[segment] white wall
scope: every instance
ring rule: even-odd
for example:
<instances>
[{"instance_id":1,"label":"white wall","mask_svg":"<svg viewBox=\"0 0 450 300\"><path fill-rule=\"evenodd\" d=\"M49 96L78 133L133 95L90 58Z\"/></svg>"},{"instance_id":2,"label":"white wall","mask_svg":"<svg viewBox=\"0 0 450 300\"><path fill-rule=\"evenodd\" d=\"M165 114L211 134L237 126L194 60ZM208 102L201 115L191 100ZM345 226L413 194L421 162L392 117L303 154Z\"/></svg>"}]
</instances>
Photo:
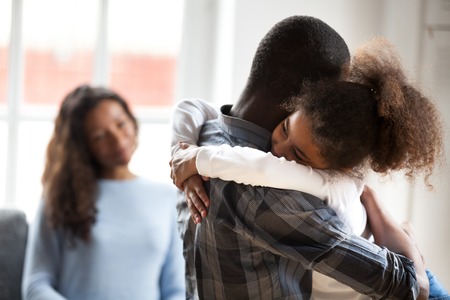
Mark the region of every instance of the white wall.
<instances>
[{"instance_id":1,"label":"white wall","mask_svg":"<svg viewBox=\"0 0 450 300\"><path fill-rule=\"evenodd\" d=\"M450 73L450 33L436 33L433 38L425 35L424 24L428 3L442 7L429 14L428 20L436 20L436 14L441 14L440 18L450 22L449 4L449 0L279 0L187 0L186 5L189 14L185 15L185 31L178 89L178 98L191 97L199 97L218 103L233 103L240 95L249 72L253 55L260 40L275 23L286 17L297 14L302 15L309 15L322 19L342 35L351 51L363 41L375 35L382 35L390 39L397 48L403 61L405 68L415 80L421 80L427 91L433 91L432 96L437 102L446 121L450 125ZM435 192L426 191L421 183L413 187L400 176L380 179L374 176L369 179L369 183L376 188L394 216L400 221L409 220L415 225L418 241L428 266L437 274L446 287L450 287L450 258L445 252L449 248L450 212L450 167L445 165L435 183Z\"/></svg>"},{"instance_id":2,"label":"white wall","mask_svg":"<svg viewBox=\"0 0 450 300\"><path fill-rule=\"evenodd\" d=\"M436 100L437 104L444 116L446 137L445 143L447 160L433 177L435 189L429 193L422 185L417 184L413 189L410 209L417 233L419 243L428 264L442 279L446 287L450 289L450 257L447 252L450 247L449 231L450 227L450 126L450 0L428 0L422 10L424 23L421 37L419 61L422 68L419 77L429 96Z\"/></svg>"}]
</instances>

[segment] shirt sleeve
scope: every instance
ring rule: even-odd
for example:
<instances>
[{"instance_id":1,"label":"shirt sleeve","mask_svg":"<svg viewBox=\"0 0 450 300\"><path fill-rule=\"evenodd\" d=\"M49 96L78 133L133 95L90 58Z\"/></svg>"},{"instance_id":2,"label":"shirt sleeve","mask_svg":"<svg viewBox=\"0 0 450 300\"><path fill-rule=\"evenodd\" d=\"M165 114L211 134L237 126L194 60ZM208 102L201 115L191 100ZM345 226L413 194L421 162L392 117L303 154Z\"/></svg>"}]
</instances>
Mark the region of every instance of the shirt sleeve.
<instances>
[{"instance_id":1,"label":"shirt sleeve","mask_svg":"<svg viewBox=\"0 0 450 300\"><path fill-rule=\"evenodd\" d=\"M197 144L199 133L204 123L209 120L216 119L218 116L218 111L212 106L205 101L198 99L190 99L181 101L177 104L173 112L171 122L172 131L171 144L171 150L172 156L178 149L178 142L183 142L194 145Z\"/></svg>"},{"instance_id":2,"label":"shirt sleeve","mask_svg":"<svg viewBox=\"0 0 450 300\"><path fill-rule=\"evenodd\" d=\"M197 155L196 164L199 175L256 186L264 186L282 189L288 189L300 191L313 195L323 200L328 200L330 197L330 189L326 177L309 166L300 165L293 161L288 161L284 158L280 158L268 153L253 148L237 146L232 147L226 144L216 146L205 146L201 147Z\"/></svg>"},{"instance_id":3,"label":"shirt sleeve","mask_svg":"<svg viewBox=\"0 0 450 300\"><path fill-rule=\"evenodd\" d=\"M42 202L38 209L35 219L31 225L28 238L22 286L22 292L24 300L61 300L66 299L56 291L54 287L56 283L57 277L56 276L61 255L61 236L56 231L51 229L48 225L44 215L44 206Z\"/></svg>"}]
</instances>

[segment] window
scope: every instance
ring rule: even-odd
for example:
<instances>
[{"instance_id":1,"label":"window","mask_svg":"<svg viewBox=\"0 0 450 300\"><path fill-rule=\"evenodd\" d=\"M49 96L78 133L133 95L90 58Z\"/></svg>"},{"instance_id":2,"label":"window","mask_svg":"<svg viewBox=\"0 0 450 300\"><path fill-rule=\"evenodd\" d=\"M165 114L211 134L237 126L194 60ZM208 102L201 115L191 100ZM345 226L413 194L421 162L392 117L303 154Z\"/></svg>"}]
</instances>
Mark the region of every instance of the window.
<instances>
[{"instance_id":1,"label":"window","mask_svg":"<svg viewBox=\"0 0 450 300\"><path fill-rule=\"evenodd\" d=\"M15 204L23 210L28 216L32 217L36 208L41 195L41 180L45 159L45 153L46 147L53 129L53 122L49 121L37 121L29 120L20 122L18 130L18 138L17 155L18 159L16 167L16 179Z\"/></svg>"},{"instance_id":2,"label":"window","mask_svg":"<svg viewBox=\"0 0 450 300\"><path fill-rule=\"evenodd\" d=\"M169 182L169 113L173 103L176 65L181 40L183 0L39 0L24 0L12 2L2 0L0 4L0 145L0 206L13 206L25 211L29 219L33 217L34 211L41 196L41 177L45 161L45 150L52 132L56 113L62 99L71 89L82 83L112 87L128 100L140 123L140 144L130 166L138 175Z\"/></svg>"},{"instance_id":3,"label":"window","mask_svg":"<svg viewBox=\"0 0 450 300\"><path fill-rule=\"evenodd\" d=\"M6 153L7 148L2 146L1 148L0 146L0 191L5 191L6 189L6 172L7 168ZM0 145L6 145L7 139L7 126L6 122L0 122ZM5 193L0 193L0 207L4 205L5 201Z\"/></svg>"},{"instance_id":4,"label":"window","mask_svg":"<svg viewBox=\"0 0 450 300\"><path fill-rule=\"evenodd\" d=\"M63 96L77 84L90 82L93 76L94 54L96 43L98 14L98 2L87 0L70 1L66 0L42 0L38 1L30 0L23 0L23 48L24 56L23 101L24 105L32 105L59 104Z\"/></svg>"},{"instance_id":5,"label":"window","mask_svg":"<svg viewBox=\"0 0 450 300\"><path fill-rule=\"evenodd\" d=\"M9 40L11 28L11 18L12 4L12 0L5 0L0 2L0 106L4 108L7 102L6 98L7 96L6 84L7 82L7 70L8 60Z\"/></svg>"},{"instance_id":6,"label":"window","mask_svg":"<svg viewBox=\"0 0 450 300\"><path fill-rule=\"evenodd\" d=\"M108 27L108 47L110 58L110 74L109 79L112 87L119 92L123 91L134 106L168 106L173 104L173 91L177 53L181 36L181 11L175 8L180 6L180 1L161 1L131 0L127 1L117 0L111 0L109 4Z\"/></svg>"}]
</instances>

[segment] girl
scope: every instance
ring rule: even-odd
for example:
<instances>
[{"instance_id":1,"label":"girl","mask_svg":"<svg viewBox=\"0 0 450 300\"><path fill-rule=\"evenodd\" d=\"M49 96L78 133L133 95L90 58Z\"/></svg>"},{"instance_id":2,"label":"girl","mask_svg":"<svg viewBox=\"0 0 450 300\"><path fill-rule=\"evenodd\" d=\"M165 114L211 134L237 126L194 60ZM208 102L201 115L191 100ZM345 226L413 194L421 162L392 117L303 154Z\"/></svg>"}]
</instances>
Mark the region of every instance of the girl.
<instances>
[{"instance_id":1,"label":"girl","mask_svg":"<svg viewBox=\"0 0 450 300\"><path fill-rule=\"evenodd\" d=\"M63 101L56 120L55 129L47 150L47 158L43 179L43 202L32 225L28 241L23 282L23 299L81 299L85 300L110 299L185 299L182 247L176 231L175 201L176 197L175 189L137 176L131 172L128 166L137 145L137 122L124 99L108 89L85 86L80 86L68 94Z\"/></svg>"},{"instance_id":2,"label":"girl","mask_svg":"<svg viewBox=\"0 0 450 300\"><path fill-rule=\"evenodd\" d=\"M442 128L437 111L433 103L408 82L392 44L383 39L374 39L360 48L355 54L348 82L324 82L306 87L301 95L289 100L284 107L291 112L290 116L278 125L272 135L272 153L264 153L250 148L222 146L190 147L175 154L172 160L172 180L181 189L185 180L194 174L236 181L240 183L298 190L312 194L324 200L355 233L362 234L367 224L366 212L360 201L360 196L364 186L364 174L370 169L382 174L402 170L409 179L413 180L419 175L425 175L425 181L429 186L429 178L442 153ZM205 214L209 199L201 188L197 186L185 194L196 207L190 209L197 224ZM205 104L191 103L181 103L179 110L194 107L204 109ZM196 138L185 133L179 133L186 138L180 140L192 145L196 145ZM371 223L375 239L382 239L382 229ZM214 110L208 107L203 116L214 115ZM186 148L186 144L181 144L180 148Z\"/></svg>"}]
</instances>

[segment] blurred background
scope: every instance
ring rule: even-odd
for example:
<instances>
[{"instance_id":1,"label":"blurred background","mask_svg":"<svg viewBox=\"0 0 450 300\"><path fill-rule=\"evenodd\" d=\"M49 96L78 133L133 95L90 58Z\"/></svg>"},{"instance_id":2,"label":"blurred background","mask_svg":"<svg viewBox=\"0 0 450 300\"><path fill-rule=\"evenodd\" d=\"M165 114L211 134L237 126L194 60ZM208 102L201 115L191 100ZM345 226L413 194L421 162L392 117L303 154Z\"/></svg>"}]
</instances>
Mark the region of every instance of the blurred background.
<instances>
[{"instance_id":1,"label":"blurred background","mask_svg":"<svg viewBox=\"0 0 450 300\"><path fill-rule=\"evenodd\" d=\"M275 23L290 15L309 15L322 19L342 35L352 52L360 43L376 35L386 36L397 48L407 72L437 104L446 123L446 158L450 159L450 0L173 0L0 0L0 207L15 207L26 212L28 219L31 223L41 192L40 176L43 170L46 145L52 132L54 119L59 104L66 93L77 85L83 83L108 86L120 93L130 102L140 124L140 144L131 165L135 172L151 179L170 182L168 164L169 158L170 114L174 104L184 98L202 98L219 106L226 103L232 103L239 97L249 71L253 55L260 40ZM440 278L446 287L450 289L450 258L447 252L450 246L450 165L445 161L432 178L433 190L428 190L420 180L413 184L405 181L401 175L381 178L371 174L369 182L377 191L398 221L408 220L414 224L418 242L428 265Z\"/></svg>"}]
</instances>

